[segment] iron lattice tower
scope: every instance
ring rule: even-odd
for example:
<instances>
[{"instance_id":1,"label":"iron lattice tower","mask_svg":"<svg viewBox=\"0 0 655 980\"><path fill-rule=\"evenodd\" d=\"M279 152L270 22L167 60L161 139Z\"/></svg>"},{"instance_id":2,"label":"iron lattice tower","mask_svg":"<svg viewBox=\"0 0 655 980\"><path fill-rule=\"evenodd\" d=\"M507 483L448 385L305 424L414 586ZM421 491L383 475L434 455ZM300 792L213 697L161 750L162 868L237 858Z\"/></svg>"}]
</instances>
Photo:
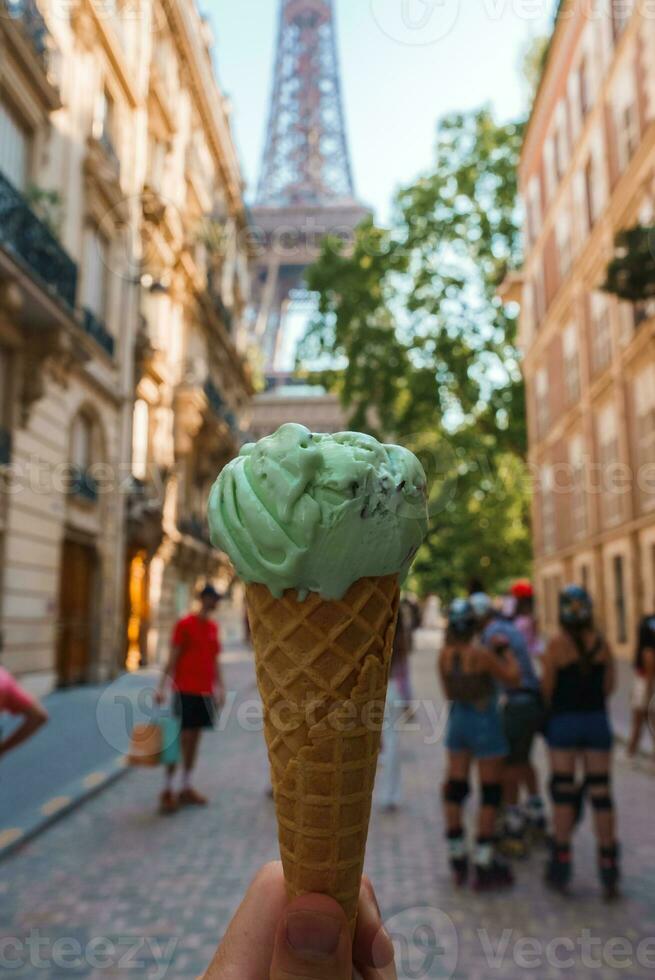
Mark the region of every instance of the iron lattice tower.
<instances>
[{"instance_id":1,"label":"iron lattice tower","mask_svg":"<svg viewBox=\"0 0 655 980\"><path fill-rule=\"evenodd\" d=\"M256 341L262 347L267 368L272 369L283 329L284 314L291 293L302 288L304 269L317 258L323 236L334 233L347 240L368 211L356 202L346 134L337 51L334 0L280 0L279 22L273 86L265 144L253 220L261 245L255 277Z\"/></svg>"}]
</instances>

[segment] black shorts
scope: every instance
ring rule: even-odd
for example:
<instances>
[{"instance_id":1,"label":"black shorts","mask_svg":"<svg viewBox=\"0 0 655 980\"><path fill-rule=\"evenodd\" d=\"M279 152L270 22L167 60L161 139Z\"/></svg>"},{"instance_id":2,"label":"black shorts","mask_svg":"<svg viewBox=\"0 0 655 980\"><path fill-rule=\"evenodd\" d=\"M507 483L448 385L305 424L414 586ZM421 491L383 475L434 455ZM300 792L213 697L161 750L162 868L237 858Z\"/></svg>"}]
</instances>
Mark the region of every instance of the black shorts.
<instances>
[{"instance_id":1,"label":"black shorts","mask_svg":"<svg viewBox=\"0 0 655 980\"><path fill-rule=\"evenodd\" d=\"M525 765L529 763L533 744L535 736L542 730L544 722L544 713L543 704L539 696L531 696L526 694L515 698L510 697L505 706L503 716L505 735L509 744L509 753L506 761L511 765Z\"/></svg>"},{"instance_id":2,"label":"black shorts","mask_svg":"<svg viewBox=\"0 0 655 980\"><path fill-rule=\"evenodd\" d=\"M211 728L215 725L216 709L213 697L208 695L199 695L176 692L174 706L175 715L181 719L181 730L193 730Z\"/></svg>"}]
</instances>

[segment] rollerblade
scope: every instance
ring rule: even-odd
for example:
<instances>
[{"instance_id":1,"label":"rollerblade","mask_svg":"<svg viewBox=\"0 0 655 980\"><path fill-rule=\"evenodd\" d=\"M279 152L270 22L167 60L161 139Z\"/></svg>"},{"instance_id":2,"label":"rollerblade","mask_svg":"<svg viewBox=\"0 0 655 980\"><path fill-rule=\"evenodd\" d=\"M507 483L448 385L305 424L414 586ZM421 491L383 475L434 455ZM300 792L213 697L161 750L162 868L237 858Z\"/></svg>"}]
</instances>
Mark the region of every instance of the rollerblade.
<instances>
[{"instance_id":1,"label":"rollerblade","mask_svg":"<svg viewBox=\"0 0 655 980\"><path fill-rule=\"evenodd\" d=\"M524 816L526 824L526 830L527 836L531 843L540 847L547 844L547 826L545 808L541 798L537 796L531 798L526 804L524 810Z\"/></svg>"},{"instance_id":2,"label":"rollerblade","mask_svg":"<svg viewBox=\"0 0 655 980\"><path fill-rule=\"evenodd\" d=\"M512 886L514 882L514 876L508 864L496 853L493 842L479 841L476 849L475 870L473 885L473 889L478 892L486 892L499 891Z\"/></svg>"},{"instance_id":3,"label":"rollerblade","mask_svg":"<svg viewBox=\"0 0 655 980\"><path fill-rule=\"evenodd\" d=\"M545 881L547 886L561 894L566 895L569 889L572 873L571 851L569 845L558 845L553 842L550 858L546 866Z\"/></svg>"},{"instance_id":4,"label":"rollerblade","mask_svg":"<svg viewBox=\"0 0 655 980\"><path fill-rule=\"evenodd\" d=\"M500 852L505 856L512 859L521 859L527 857L529 851L529 847L526 832L526 822L519 807L513 806L507 808L504 824L503 833L499 847Z\"/></svg>"},{"instance_id":5,"label":"rollerblade","mask_svg":"<svg viewBox=\"0 0 655 980\"><path fill-rule=\"evenodd\" d=\"M615 844L610 846L599 849L598 860L599 874L603 890L605 901L611 901L616 900L619 896L619 890L618 885L620 876L619 863L619 847Z\"/></svg>"},{"instance_id":6,"label":"rollerblade","mask_svg":"<svg viewBox=\"0 0 655 980\"><path fill-rule=\"evenodd\" d=\"M448 834L448 844L449 858L451 870L456 887L463 887L468 879L469 865L465 839L462 831L458 832L452 832Z\"/></svg>"}]
</instances>

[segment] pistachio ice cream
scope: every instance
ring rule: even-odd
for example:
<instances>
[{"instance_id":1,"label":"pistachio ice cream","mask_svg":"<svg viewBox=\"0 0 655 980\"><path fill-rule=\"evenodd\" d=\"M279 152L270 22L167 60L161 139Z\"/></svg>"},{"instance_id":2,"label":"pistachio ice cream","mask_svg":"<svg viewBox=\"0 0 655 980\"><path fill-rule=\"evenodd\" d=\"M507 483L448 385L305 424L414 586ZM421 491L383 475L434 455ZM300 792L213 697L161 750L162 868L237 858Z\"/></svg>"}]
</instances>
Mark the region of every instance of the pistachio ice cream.
<instances>
[{"instance_id":1,"label":"pistachio ice cream","mask_svg":"<svg viewBox=\"0 0 655 980\"><path fill-rule=\"evenodd\" d=\"M397 574L403 579L427 531L426 477L420 462L410 451L398 446L380 444L375 438L359 433L316 434L299 424L287 423L272 435L242 448L241 453L224 468L212 489L209 501L209 523L214 545L226 551L243 581L265 585L278 598L288 589L296 589L301 596L313 591L325 599L340 599L354 582L364 577Z\"/></svg>"}]
</instances>

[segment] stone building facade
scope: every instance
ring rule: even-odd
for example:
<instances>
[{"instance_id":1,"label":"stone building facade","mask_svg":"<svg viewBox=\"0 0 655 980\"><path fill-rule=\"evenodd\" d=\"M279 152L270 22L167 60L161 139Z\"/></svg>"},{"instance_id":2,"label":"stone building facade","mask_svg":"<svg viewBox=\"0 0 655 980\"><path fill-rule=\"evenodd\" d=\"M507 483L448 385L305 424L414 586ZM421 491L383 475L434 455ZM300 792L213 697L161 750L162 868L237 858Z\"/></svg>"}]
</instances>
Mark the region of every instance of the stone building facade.
<instances>
[{"instance_id":1,"label":"stone building facade","mask_svg":"<svg viewBox=\"0 0 655 980\"><path fill-rule=\"evenodd\" d=\"M237 448L251 388L237 342L248 288L241 176L230 130L229 109L212 73L210 30L192 2L140 2L0 0L0 479L0 620L4 664L40 688L101 678L155 655L158 640L199 582L218 573L220 560L208 545L201 502L214 473Z\"/></svg>"},{"instance_id":2,"label":"stone building facade","mask_svg":"<svg viewBox=\"0 0 655 980\"><path fill-rule=\"evenodd\" d=\"M631 654L638 617L655 609L655 312L652 305L627 303L603 290L617 232L638 225L655 225L655 22L650 4L618 2L586 5L564 0L560 6L543 76L529 122L520 167L520 185L525 208L525 263L521 278L521 340L528 399L530 462L536 488L534 510L537 585L547 630L556 628L558 590L571 580L587 585L596 599L599 615L615 648L625 658Z\"/></svg>"}]
</instances>

